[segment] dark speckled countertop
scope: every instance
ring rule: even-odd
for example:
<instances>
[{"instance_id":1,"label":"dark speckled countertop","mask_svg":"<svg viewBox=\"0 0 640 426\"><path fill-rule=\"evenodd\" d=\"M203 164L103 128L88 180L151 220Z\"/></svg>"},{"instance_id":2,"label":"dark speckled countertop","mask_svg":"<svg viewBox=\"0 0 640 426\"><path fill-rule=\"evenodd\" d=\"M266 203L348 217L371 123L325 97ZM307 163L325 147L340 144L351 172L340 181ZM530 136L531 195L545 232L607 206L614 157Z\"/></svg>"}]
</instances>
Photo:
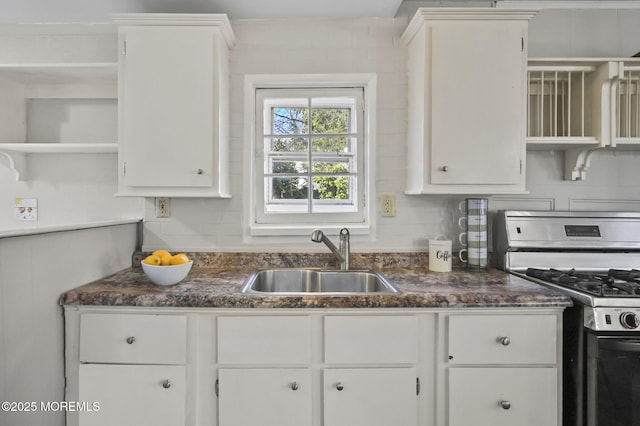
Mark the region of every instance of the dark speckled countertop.
<instances>
[{"instance_id":1,"label":"dark speckled countertop","mask_svg":"<svg viewBox=\"0 0 640 426\"><path fill-rule=\"evenodd\" d=\"M64 293L60 298L60 305L131 306L215 308L434 308L493 307L563 307L572 305L570 299L556 291L495 269L476 272L466 270L464 266L455 264L452 272L440 273L428 271L428 258L426 253L386 253L352 254L352 269L376 269L401 290L401 294L333 296L311 295L306 296L241 294L240 287L251 271L261 268L303 266L334 267L331 257L321 254L255 253L187 253L194 261L194 267L183 281L173 286L156 286L147 279L139 265L145 253L134 253L132 267Z\"/></svg>"}]
</instances>

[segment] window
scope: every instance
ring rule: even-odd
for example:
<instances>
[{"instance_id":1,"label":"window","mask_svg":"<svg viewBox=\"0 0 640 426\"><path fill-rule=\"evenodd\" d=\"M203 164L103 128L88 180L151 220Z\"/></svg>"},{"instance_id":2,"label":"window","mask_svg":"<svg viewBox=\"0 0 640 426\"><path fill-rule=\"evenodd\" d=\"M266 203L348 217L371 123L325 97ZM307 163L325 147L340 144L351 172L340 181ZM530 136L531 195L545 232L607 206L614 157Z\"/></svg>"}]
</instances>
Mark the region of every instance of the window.
<instances>
[{"instance_id":1,"label":"window","mask_svg":"<svg viewBox=\"0 0 640 426\"><path fill-rule=\"evenodd\" d=\"M286 228L289 233L306 233L311 228L341 226L368 228L368 212L365 200L370 187L367 173L370 169L367 156L370 151L366 131L365 85L348 87L324 86L316 84L279 87L272 85L254 87L255 122L253 139L255 159L253 157L252 229L254 234L271 234Z\"/></svg>"}]
</instances>

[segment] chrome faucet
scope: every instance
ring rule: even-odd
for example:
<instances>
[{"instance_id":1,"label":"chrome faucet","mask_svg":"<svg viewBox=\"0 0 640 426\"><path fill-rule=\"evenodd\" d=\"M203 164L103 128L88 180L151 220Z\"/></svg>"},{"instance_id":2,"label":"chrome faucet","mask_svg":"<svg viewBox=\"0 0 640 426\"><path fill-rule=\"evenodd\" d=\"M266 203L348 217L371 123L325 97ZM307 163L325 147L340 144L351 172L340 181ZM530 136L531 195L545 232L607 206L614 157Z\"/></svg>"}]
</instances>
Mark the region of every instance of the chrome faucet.
<instances>
[{"instance_id":1,"label":"chrome faucet","mask_svg":"<svg viewBox=\"0 0 640 426\"><path fill-rule=\"evenodd\" d=\"M340 237L339 250L321 230L314 230L311 236L311 240L318 243L323 242L331 251L339 261L341 270L349 270L349 265L350 249L349 230L343 227L340 231Z\"/></svg>"}]
</instances>

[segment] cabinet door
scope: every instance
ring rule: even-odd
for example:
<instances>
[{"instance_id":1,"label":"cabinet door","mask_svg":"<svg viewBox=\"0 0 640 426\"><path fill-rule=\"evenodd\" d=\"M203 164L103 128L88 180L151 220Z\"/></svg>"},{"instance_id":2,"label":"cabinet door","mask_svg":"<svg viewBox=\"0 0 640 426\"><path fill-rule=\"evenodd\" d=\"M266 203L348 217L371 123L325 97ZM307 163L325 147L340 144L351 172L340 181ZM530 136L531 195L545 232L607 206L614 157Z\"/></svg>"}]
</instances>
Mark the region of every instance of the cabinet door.
<instances>
[{"instance_id":1,"label":"cabinet door","mask_svg":"<svg viewBox=\"0 0 640 426\"><path fill-rule=\"evenodd\" d=\"M352 426L356 425L379 426L400 425L409 426L417 424L417 373L415 368L362 368L358 369L328 369L324 371L324 426Z\"/></svg>"},{"instance_id":2,"label":"cabinet door","mask_svg":"<svg viewBox=\"0 0 640 426\"><path fill-rule=\"evenodd\" d=\"M432 28L432 56L431 60L432 82L432 134L430 178L432 184L460 184L479 185L483 184L512 185L522 182L521 164L524 153L524 132L523 113L525 94L524 80L526 61L523 47L526 25L520 22L502 21L474 21L470 22L448 22L444 25L437 25Z\"/></svg>"},{"instance_id":3,"label":"cabinet door","mask_svg":"<svg viewBox=\"0 0 640 426\"><path fill-rule=\"evenodd\" d=\"M169 26L165 27L128 27L123 37L126 44L126 55L122 56L120 76L121 111L120 115L121 125L122 182L127 186L166 187L196 187L211 186L213 182L213 126L215 121L213 76L214 48L212 31L206 28Z\"/></svg>"},{"instance_id":4,"label":"cabinet door","mask_svg":"<svg viewBox=\"0 0 640 426\"><path fill-rule=\"evenodd\" d=\"M553 368L450 368L449 373L449 426L538 426L542 425L551 426L558 424L558 383L557 370Z\"/></svg>"},{"instance_id":5,"label":"cabinet door","mask_svg":"<svg viewBox=\"0 0 640 426\"><path fill-rule=\"evenodd\" d=\"M311 375L309 370L303 369L220 369L219 374L219 421L218 426L250 426L267 425L290 426L310 426L312 422L311 395Z\"/></svg>"},{"instance_id":6,"label":"cabinet door","mask_svg":"<svg viewBox=\"0 0 640 426\"><path fill-rule=\"evenodd\" d=\"M79 368L79 400L90 404L99 403L99 410L79 411L79 426L143 425L166 426L185 425L185 366L110 365L98 364L82 364Z\"/></svg>"}]
</instances>

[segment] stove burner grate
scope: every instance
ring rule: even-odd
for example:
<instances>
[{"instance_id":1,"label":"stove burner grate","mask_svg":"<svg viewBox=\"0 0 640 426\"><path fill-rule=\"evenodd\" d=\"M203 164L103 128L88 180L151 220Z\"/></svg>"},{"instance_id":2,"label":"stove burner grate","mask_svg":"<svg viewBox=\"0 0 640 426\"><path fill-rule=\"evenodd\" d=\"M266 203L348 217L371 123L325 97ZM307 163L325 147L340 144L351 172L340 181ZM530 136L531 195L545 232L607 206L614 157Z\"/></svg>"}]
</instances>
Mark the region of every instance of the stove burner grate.
<instances>
[{"instance_id":1,"label":"stove burner grate","mask_svg":"<svg viewBox=\"0 0 640 426\"><path fill-rule=\"evenodd\" d=\"M574 269L564 271L556 269L550 269L528 268L526 275L539 279L545 282L556 284L563 287L570 288L588 294L600 297L640 297L640 270L627 270L611 269L605 274L585 272L579 272Z\"/></svg>"}]
</instances>

